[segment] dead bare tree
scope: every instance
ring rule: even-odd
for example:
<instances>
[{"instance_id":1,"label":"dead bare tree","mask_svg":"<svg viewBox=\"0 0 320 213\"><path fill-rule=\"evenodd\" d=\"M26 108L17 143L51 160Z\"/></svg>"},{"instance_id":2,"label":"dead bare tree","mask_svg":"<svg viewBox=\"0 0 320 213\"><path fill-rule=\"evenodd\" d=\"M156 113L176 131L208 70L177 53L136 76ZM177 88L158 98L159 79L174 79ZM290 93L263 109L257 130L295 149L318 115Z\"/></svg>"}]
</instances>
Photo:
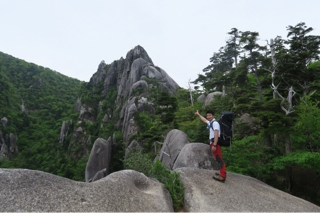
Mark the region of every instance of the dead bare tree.
<instances>
[{"instance_id":1,"label":"dead bare tree","mask_svg":"<svg viewBox=\"0 0 320 213\"><path fill-rule=\"evenodd\" d=\"M189 91L190 95L191 104L193 107L193 98L191 85L191 81L190 78L188 83L189 87Z\"/></svg>"},{"instance_id":2,"label":"dead bare tree","mask_svg":"<svg viewBox=\"0 0 320 213\"><path fill-rule=\"evenodd\" d=\"M280 104L281 109L284 111L286 116L295 111L293 109L294 107L292 101L293 98L296 93L291 85L288 89L288 94L286 98L285 98L279 93L278 88L280 84L279 82L278 85L275 85L275 79L277 67L277 62L275 56L274 43L273 39L271 39L269 45L271 50L272 66L272 70L267 71L271 72L271 76L272 80L271 87L273 90L273 98L277 98L278 97L282 99L281 103ZM285 152L286 154L290 154L292 152L290 135L288 132L285 137Z\"/></svg>"}]
</instances>

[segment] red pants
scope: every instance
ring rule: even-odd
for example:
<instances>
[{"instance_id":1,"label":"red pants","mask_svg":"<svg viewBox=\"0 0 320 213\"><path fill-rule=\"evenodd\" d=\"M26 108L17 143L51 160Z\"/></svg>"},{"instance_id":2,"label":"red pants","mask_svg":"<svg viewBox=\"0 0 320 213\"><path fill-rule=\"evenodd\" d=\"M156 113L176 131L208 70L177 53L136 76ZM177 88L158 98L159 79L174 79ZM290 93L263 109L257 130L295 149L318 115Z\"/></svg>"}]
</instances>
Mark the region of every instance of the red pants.
<instances>
[{"instance_id":1,"label":"red pants","mask_svg":"<svg viewBox=\"0 0 320 213\"><path fill-rule=\"evenodd\" d=\"M216 151L214 152L212 152L212 149L213 143L211 143L210 147L211 151L213 154L214 157L218 163L220 167L220 176L224 178L226 178L226 167L224 162L222 158L221 147L222 146L218 145L216 147Z\"/></svg>"}]
</instances>

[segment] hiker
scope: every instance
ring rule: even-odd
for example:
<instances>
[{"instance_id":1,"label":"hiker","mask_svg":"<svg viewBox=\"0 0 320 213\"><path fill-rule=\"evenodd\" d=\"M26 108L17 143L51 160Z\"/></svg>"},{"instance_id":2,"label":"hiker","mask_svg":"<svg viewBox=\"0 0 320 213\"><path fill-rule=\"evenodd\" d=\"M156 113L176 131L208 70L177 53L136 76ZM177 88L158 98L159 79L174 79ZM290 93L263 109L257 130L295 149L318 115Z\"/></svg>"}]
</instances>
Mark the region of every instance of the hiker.
<instances>
[{"instance_id":1,"label":"hiker","mask_svg":"<svg viewBox=\"0 0 320 213\"><path fill-rule=\"evenodd\" d=\"M195 113L203 122L207 124L207 129L209 129L209 134L210 148L216 161L217 161L220 167L220 173L216 172L212 179L214 179L218 181L223 182L226 180L226 167L224 162L222 158L221 147L218 143L218 142L220 135L220 127L219 123L215 120L213 110L208 110L206 113L206 118L205 118L199 114L198 109Z\"/></svg>"}]
</instances>

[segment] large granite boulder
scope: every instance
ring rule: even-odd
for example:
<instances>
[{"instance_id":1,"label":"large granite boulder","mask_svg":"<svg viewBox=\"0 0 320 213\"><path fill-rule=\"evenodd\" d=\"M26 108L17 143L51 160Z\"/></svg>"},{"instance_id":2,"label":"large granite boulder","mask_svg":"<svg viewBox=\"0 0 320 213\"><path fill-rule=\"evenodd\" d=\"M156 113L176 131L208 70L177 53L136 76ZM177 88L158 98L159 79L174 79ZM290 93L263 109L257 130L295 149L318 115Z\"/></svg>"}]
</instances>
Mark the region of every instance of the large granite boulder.
<instances>
[{"instance_id":1,"label":"large granite boulder","mask_svg":"<svg viewBox=\"0 0 320 213\"><path fill-rule=\"evenodd\" d=\"M223 93L218 91L210 93L206 96L206 98L204 103L204 107L205 106L209 104L214 100L215 96L219 95L223 95Z\"/></svg>"},{"instance_id":2,"label":"large granite boulder","mask_svg":"<svg viewBox=\"0 0 320 213\"><path fill-rule=\"evenodd\" d=\"M124 123L123 124L122 133L124 141L126 142L126 146L127 146L132 142L128 140L130 137L138 132L138 129L135 123L134 119L134 115L137 111L137 107L135 103L136 102L136 98L134 97L130 99L124 104L124 106L121 111L120 114L120 119L123 116Z\"/></svg>"},{"instance_id":3,"label":"large granite boulder","mask_svg":"<svg viewBox=\"0 0 320 213\"><path fill-rule=\"evenodd\" d=\"M140 80L136 82L135 82L130 89L129 96L131 96L132 92L137 89L144 90L142 89L148 88L148 85L146 81L144 80Z\"/></svg>"},{"instance_id":4,"label":"large granite boulder","mask_svg":"<svg viewBox=\"0 0 320 213\"><path fill-rule=\"evenodd\" d=\"M189 168L185 167L174 170L180 174L180 179L184 186L184 211L191 212L320 212L320 207L302 199L296 197L272 187L254 178L229 172L227 174L227 179L225 183L218 182L212 179L213 171L209 170L194 168Z\"/></svg>"},{"instance_id":5,"label":"large granite boulder","mask_svg":"<svg viewBox=\"0 0 320 213\"><path fill-rule=\"evenodd\" d=\"M159 159L166 168L172 170L174 164L178 156L185 145L189 143L188 138L188 136L182 131L177 129L173 129L168 133L160 151L160 155Z\"/></svg>"},{"instance_id":6,"label":"large granite boulder","mask_svg":"<svg viewBox=\"0 0 320 213\"><path fill-rule=\"evenodd\" d=\"M142 71L144 66L148 64L147 63L144 59L140 58L138 58L134 60L131 66L130 74L129 79L130 77L130 84L132 85L138 81L139 81L142 75Z\"/></svg>"},{"instance_id":7,"label":"large granite boulder","mask_svg":"<svg viewBox=\"0 0 320 213\"><path fill-rule=\"evenodd\" d=\"M96 175L99 171L99 176L97 176L101 178L101 174L103 174L107 175L109 172L109 168L111 156L111 152L112 140L110 136L107 141L101 138L99 138L95 141L91 151L89 159L86 166L85 177L86 182L90 182L94 180L98 180Z\"/></svg>"},{"instance_id":8,"label":"large granite boulder","mask_svg":"<svg viewBox=\"0 0 320 213\"><path fill-rule=\"evenodd\" d=\"M219 166L217 162L213 157L211 150L210 152L210 147L208 144L198 143L189 143L184 146L178 156L173 166L173 170L178 168L185 167L191 167L204 169L219 170Z\"/></svg>"},{"instance_id":9,"label":"large granite boulder","mask_svg":"<svg viewBox=\"0 0 320 213\"><path fill-rule=\"evenodd\" d=\"M147 177L143 174L132 170L124 170L113 173L106 177L91 183L79 182L64 178L44 172L24 169L0 169L0 208L1 212L25 212L29 211L36 212L129 212L173 212L172 201L171 196L163 184Z\"/></svg>"},{"instance_id":10,"label":"large granite boulder","mask_svg":"<svg viewBox=\"0 0 320 213\"><path fill-rule=\"evenodd\" d=\"M201 102L205 102L206 98L206 95L205 94L201 94L197 99L197 101Z\"/></svg>"}]
</instances>

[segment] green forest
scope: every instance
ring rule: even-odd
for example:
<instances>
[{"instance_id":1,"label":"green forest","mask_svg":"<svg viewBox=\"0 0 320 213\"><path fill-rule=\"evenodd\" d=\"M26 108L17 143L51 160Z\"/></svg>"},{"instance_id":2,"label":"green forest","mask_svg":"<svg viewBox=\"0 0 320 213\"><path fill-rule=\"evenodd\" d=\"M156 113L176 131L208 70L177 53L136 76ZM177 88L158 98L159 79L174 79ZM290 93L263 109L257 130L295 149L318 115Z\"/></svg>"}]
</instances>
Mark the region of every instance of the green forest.
<instances>
[{"instance_id":1,"label":"green forest","mask_svg":"<svg viewBox=\"0 0 320 213\"><path fill-rule=\"evenodd\" d=\"M302 22L296 25L287 27L287 38L276 37L267 41L261 40L257 31L243 31L233 28L227 34L229 38L225 45L209 56L209 65L191 83L193 87L189 89L179 88L174 96L158 91L156 87L146 91L153 102L156 110L154 114L146 113L135 113L135 120L138 127L138 133L130 138L143 141L144 149L124 159L125 143L122 139L121 130L115 128L120 112L116 111L109 123L102 128L98 128L105 112L109 109L116 110L114 103L117 93L116 88L111 88L105 96L101 94L103 82L95 85L65 76L48 68L29 63L0 52L0 119L5 117L9 120L5 126L0 124L0 136L4 137L11 133L17 135L17 150L0 159L0 168L24 168L40 170L79 181L84 181L85 168L94 140L99 137L106 139L112 135L117 139L117 143L113 148L110 172L131 168L149 175L155 174L164 168L153 162L162 146L157 142L163 142L168 132L173 129L180 129L188 135L190 142L200 142L207 143L208 133L204 125L194 114L197 109L204 116L207 109L213 109L217 119L223 111L232 111L235 116L235 131L232 148L223 147L223 156L228 171L251 176L279 189L320 205L320 110L319 105L320 89L320 63L319 59L320 47L320 36L312 35L313 28ZM71 121L70 129L74 132L76 128L81 127L86 130L88 136L86 144L73 142L71 132L64 143L59 142L59 135L63 121ZM79 113L74 110L75 104L80 96L83 104L89 105L93 108L96 122L78 122ZM215 96L214 101L205 106L199 98L203 94L207 95L219 90L224 94ZM241 119L245 114L251 121Z\"/></svg>"}]
</instances>

